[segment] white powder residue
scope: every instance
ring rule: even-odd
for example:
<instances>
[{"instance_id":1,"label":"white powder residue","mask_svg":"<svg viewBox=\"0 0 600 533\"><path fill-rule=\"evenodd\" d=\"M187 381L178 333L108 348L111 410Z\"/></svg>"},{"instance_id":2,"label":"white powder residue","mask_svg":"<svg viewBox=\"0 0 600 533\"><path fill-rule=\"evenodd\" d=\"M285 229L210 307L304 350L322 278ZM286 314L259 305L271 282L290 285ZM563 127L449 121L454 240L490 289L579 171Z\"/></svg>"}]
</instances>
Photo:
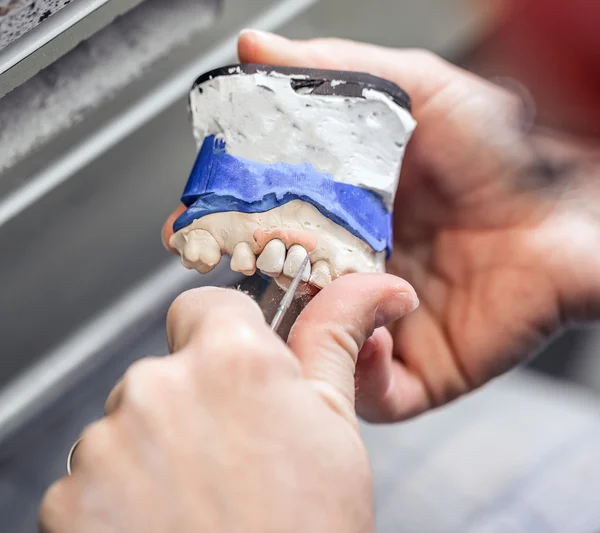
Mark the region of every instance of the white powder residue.
<instances>
[{"instance_id":1,"label":"white powder residue","mask_svg":"<svg viewBox=\"0 0 600 533\"><path fill-rule=\"evenodd\" d=\"M292 164L310 163L320 171L332 174L337 181L369 189L379 193L390 208L393 203L405 148L416 125L410 113L393 102L388 96L373 89L365 90L362 98L300 94L291 87L290 76L258 74L216 77L193 90L190 98L196 142L200 145L208 135L220 135L226 140L228 153L263 163L285 162Z\"/></svg>"},{"instance_id":2,"label":"white powder residue","mask_svg":"<svg viewBox=\"0 0 600 533\"><path fill-rule=\"evenodd\" d=\"M288 79L292 78L295 79L307 79L309 75L303 74L285 74L273 70L268 73L268 75L272 77L276 77ZM259 74L265 74L266 76L267 72L266 71L260 72L259 70Z\"/></svg>"}]
</instances>

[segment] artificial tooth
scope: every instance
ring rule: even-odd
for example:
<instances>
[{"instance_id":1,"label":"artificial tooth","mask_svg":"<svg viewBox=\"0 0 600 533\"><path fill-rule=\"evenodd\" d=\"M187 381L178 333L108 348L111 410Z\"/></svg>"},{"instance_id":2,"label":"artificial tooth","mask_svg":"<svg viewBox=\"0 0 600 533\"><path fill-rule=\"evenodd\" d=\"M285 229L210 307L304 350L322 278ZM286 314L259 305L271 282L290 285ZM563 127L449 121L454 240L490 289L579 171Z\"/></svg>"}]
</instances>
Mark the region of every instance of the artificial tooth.
<instances>
[{"instance_id":1,"label":"artificial tooth","mask_svg":"<svg viewBox=\"0 0 600 533\"><path fill-rule=\"evenodd\" d=\"M305 248L297 244L291 246L287 254L283 270L283 274L289 278L293 278L297 275L300 268L308 253ZM311 266L310 262L306 267L302 276L302 281L309 281L311 274Z\"/></svg>"},{"instance_id":2,"label":"artificial tooth","mask_svg":"<svg viewBox=\"0 0 600 533\"><path fill-rule=\"evenodd\" d=\"M184 264L189 263L193 264L193 267L201 273L209 273L221 261L221 253L220 246L211 234L204 230L192 230L186 237L186 243L184 247L183 254L186 261Z\"/></svg>"},{"instance_id":3,"label":"artificial tooth","mask_svg":"<svg viewBox=\"0 0 600 533\"><path fill-rule=\"evenodd\" d=\"M186 259L182 254L181 256L181 262L184 267L189 270L194 270L195 268L195 264L188 261Z\"/></svg>"},{"instance_id":4,"label":"artificial tooth","mask_svg":"<svg viewBox=\"0 0 600 533\"><path fill-rule=\"evenodd\" d=\"M263 251L258 258L256 265L259 270L265 274L274 277L278 276L282 273L285 261L286 251L285 243L278 239L274 239L265 246Z\"/></svg>"},{"instance_id":5,"label":"artificial tooth","mask_svg":"<svg viewBox=\"0 0 600 533\"><path fill-rule=\"evenodd\" d=\"M329 266L326 261L317 261L312 267L312 273L310 278L310 282L314 285L319 288L324 288L332 282L332 278Z\"/></svg>"},{"instance_id":6,"label":"artificial tooth","mask_svg":"<svg viewBox=\"0 0 600 533\"><path fill-rule=\"evenodd\" d=\"M233 271L242 273L247 276L252 276L256 271L256 257L248 243L244 242L240 242L235 247L233 251L230 266Z\"/></svg>"}]
</instances>

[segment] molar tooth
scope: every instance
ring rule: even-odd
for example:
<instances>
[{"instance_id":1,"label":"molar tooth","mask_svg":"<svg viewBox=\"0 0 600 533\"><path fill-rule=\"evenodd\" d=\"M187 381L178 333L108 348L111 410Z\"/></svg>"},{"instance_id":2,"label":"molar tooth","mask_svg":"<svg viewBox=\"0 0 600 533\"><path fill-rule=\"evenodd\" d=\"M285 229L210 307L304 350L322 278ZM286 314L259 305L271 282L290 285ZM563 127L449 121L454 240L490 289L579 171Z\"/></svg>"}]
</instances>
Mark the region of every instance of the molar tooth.
<instances>
[{"instance_id":1,"label":"molar tooth","mask_svg":"<svg viewBox=\"0 0 600 533\"><path fill-rule=\"evenodd\" d=\"M284 265L286 253L286 248L284 243L278 239L274 239L265 246L263 251L258 258L256 265L258 269L265 274L274 277L278 276L282 273Z\"/></svg>"},{"instance_id":2,"label":"molar tooth","mask_svg":"<svg viewBox=\"0 0 600 533\"><path fill-rule=\"evenodd\" d=\"M183 255L183 251L185 244L185 238L181 231L179 231L171 236L169 242L169 246L177 251L181 255Z\"/></svg>"},{"instance_id":3,"label":"molar tooth","mask_svg":"<svg viewBox=\"0 0 600 533\"><path fill-rule=\"evenodd\" d=\"M215 267L210 267L206 265L201 262L190 262L182 254L181 261L184 267L189 270L195 270L201 274L205 274L213 270Z\"/></svg>"},{"instance_id":4,"label":"molar tooth","mask_svg":"<svg viewBox=\"0 0 600 533\"><path fill-rule=\"evenodd\" d=\"M195 265L187 260L183 254L181 256L181 262L184 267L189 270L193 270L195 269Z\"/></svg>"},{"instance_id":5,"label":"molar tooth","mask_svg":"<svg viewBox=\"0 0 600 533\"><path fill-rule=\"evenodd\" d=\"M293 244L289 249L283 270L284 275L290 278L294 278L297 274L308 253L305 248L297 244ZM311 274L311 266L310 262L306 267L302 276L302 281L309 281Z\"/></svg>"},{"instance_id":6,"label":"molar tooth","mask_svg":"<svg viewBox=\"0 0 600 533\"><path fill-rule=\"evenodd\" d=\"M252 276L256 271L256 258L250 246L247 242L240 242L235 247L233 251L230 266L233 271L242 273L247 276Z\"/></svg>"},{"instance_id":7,"label":"molar tooth","mask_svg":"<svg viewBox=\"0 0 600 533\"><path fill-rule=\"evenodd\" d=\"M321 260L315 263L312 267L312 274L310 278L310 282L317 287L322 289L328 285L332 282L332 277L331 272L329 266L326 261Z\"/></svg>"},{"instance_id":8,"label":"molar tooth","mask_svg":"<svg viewBox=\"0 0 600 533\"><path fill-rule=\"evenodd\" d=\"M221 261L221 253L220 246L211 234L204 230L192 230L186 237L186 243L184 247L183 254L185 261L183 266L187 266L186 262L192 264L197 271L204 274L210 272Z\"/></svg>"}]
</instances>

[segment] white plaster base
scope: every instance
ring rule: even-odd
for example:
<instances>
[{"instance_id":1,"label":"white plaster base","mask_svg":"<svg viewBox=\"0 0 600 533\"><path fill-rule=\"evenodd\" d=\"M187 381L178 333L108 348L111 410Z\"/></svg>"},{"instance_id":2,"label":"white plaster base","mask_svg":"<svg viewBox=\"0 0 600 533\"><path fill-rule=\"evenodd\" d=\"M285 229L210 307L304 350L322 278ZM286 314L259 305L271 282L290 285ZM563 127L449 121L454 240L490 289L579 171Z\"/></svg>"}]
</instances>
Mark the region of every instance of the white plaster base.
<instances>
[{"instance_id":1,"label":"white plaster base","mask_svg":"<svg viewBox=\"0 0 600 533\"><path fill-rule=\"evenodd\" d=\"M232 75L216 77L197 86L191 91L190 102L195 137L199 148L207 136L214 135L224 138L229 154L262 163L283 162L293 164L309 163L319 171L332 175L334 180L375 191L391 209L397 188L404 151L416 124L410 113L395 103L386 93L364 88L362 97L305 94L292 88L290 77L274 73L244 74L234 69Z\"/></svg>"}]
</instances>

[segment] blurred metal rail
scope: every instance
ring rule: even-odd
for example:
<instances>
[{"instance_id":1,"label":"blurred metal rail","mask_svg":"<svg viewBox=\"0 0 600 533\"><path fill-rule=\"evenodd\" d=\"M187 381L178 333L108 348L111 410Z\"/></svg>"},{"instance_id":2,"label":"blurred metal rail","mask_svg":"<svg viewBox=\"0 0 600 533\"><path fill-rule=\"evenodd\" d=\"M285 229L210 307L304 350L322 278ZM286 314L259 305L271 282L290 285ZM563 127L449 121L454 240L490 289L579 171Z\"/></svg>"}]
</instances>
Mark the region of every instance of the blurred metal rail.
<instances>
[{"instance_id":1,"label":"blurred metal rail","mask_svg":"<svg viewBox=\"0 0 600 533\"><path fill-rule=\"evenodd\" d=\"M139 4L144 0L75 0L0 51L0 97L26 81L42 69L49 65L118 16Z\"/></svg>"}]
</instances>

